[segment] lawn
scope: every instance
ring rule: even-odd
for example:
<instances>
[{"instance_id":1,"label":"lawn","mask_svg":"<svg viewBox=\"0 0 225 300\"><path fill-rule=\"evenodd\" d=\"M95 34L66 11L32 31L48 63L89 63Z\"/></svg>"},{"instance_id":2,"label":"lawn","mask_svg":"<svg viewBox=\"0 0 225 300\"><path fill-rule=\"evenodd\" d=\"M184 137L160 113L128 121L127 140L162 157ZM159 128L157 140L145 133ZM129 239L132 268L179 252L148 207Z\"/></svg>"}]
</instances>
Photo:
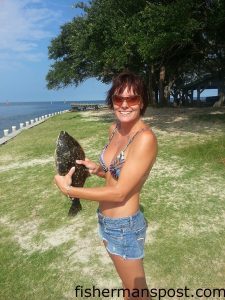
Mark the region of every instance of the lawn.
<instances>
[{"instance_id":1,"label":"lawn","mask_svg":"<svg viewBox=\"0 0 225 300\"><path fill-rule=\"evenodd\" d=\"M0 147L0 225L1 229L0 268L0 299L6 300L19 299L39 300L50 299L54 300L75 299L75 286L79 285L89 289L93 286L100 288L120 288L120 281L107 254L98 237L96 214L97 203L82 200L83 210L75 217L67 217L70 204L67 198L58 192L53 182L55 172L54 161L55 142L60 131L65 130L78 139L85 150L88 158L96 161L101 150L107 139L108 126L113 119L111 112L105 110L96 112L71 112L55 116L40 125L24 131L11 141ZM153 129L158 139L159 147L158 158L142 191L141 198L141 207L148 221L148 229L145 250L145 269L149 288L175 289L188 287L194 296L196 288L224 288L225 266L225 109L206 108L202 109L162 108L148 110L144 119ZM87 179L86 187L99 186L104 184L103 179L92 176ZM218 295L207 299L222 299ZM167 296L161 299L172 299ZM83 299L80 295L76 299Z\"/></svg>"}]
</instances>

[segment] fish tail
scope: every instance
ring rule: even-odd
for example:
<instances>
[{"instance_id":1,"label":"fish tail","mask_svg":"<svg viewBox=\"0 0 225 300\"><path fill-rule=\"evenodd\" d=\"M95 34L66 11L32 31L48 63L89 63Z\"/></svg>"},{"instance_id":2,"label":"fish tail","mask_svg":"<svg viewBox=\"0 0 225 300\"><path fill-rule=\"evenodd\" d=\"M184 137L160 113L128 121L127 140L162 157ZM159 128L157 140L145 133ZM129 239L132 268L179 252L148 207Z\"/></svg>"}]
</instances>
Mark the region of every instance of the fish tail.
<instances>
[{"instance_id":1,"label":"fish tail","mask_svg":"<svg viewBox=\"0 0 225 300\"><path fill-rule=\"evenodd\" d=\"M77 214L81 209L82 211L82 208L79 198L71 198L72 202L71 200L71 204L68 214L68 216L73 216L77 215Z\"/></svg>"}]
</instances>

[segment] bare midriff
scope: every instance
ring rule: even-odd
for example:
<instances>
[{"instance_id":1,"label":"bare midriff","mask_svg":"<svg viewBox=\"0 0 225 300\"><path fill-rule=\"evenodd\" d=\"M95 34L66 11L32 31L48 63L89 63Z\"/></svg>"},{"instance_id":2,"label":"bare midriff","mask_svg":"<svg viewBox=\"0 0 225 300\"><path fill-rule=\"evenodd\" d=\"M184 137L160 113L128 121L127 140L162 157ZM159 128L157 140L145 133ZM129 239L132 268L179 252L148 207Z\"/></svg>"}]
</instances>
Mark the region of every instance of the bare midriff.
<instances>
[{"instance_id":1,"label":"bare midriff","mask_svg":"<svg viewBox=\"0 0 225 300\"><path fill-rule=\"evenodd\" d=\"M108 217L114 218L118 218L127 217L133 215L138 211L139 207L139 193L135 193L133 196L128 199L123 200L125 201L119 202L103 202L99 203L99 209L102 214ZM112 183L106 185L112 185ZM111 177L110 174L109 177ZM107 176L108 178L108 173ZM110 179L109 182L111 181Z\"/></svg>"},{"instance_id":2,"label":"bare midriff","mask_svg":"<svg viewBox=\"0 0 225 300\"><path fill-rule=\"evenodd\" d=\"M144 183L149 175L147 174L141 178L140 183L136 186L135 191L133 191L130 197L126 197L125 201L115 202L117 201L111 202L105 201L99 202L99 209L102 214L109 217L113 218L117 218L131 216L135 214L139 210L140 192ZM109 144L104 154L104 160L107 166L109 166L116 154L120 153L121 149L123 149L128 142L128 138L123 138L125 137L115 134L112 141ZM117 180L113 177L109 170L105 175L106 186L114 186L117 184ZM131 147L137 147L137 143L135 146L135 141L130 144L125 154L125 160L127 160ZM141 122L140 127L136 129L136 132L145 126Z\"/></svg>"},{"instance_id":3,"label":"bare midriff","mask_svg":"<svg viewBox=\"0 0 225 300\"><path fill-rule=\"evenodd\" d=\"M143 181L138 188L137 186L137 192L135 192L132 196L125 200L120 202L100 202L99 205L99 209L102 214L109 217L113 218L117 218L131 216L135 214L139 209L139 197L141 188L144 182L144 179ZM112 178L111 174L107 171L106 178L106 186L111 186L116 185L117 181L116 180Z\"/></svg>"}]
</instances>

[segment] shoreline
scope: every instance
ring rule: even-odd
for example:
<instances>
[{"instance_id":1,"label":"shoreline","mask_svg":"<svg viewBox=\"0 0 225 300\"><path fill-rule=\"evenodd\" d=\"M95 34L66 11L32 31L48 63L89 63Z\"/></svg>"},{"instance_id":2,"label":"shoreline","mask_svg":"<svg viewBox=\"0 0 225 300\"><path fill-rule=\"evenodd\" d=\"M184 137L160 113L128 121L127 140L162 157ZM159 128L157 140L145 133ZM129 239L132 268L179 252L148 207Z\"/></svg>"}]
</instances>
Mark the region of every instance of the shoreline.
<instances>
[{"instance_id":1,"label":"shoreline","mask_svg":"<svg viewBox=\"0 0 225 300\"><path fill-rule=\"evenodd\" d=\"M69 110L63 110L65 111L61 111L46 115L36 118L35 117L35 122L33 119L29 121L27 121L25 126L22 125L25 123L20 123L22 127L16 130L15 128L13 131L13 127L17 128L15 127L17 126L12 126L12 131L11 133L7 133L5 132L4 136L0 138L0 146L5 144L6 143L10 140L14 138L23 131L27 129L29 129L42 123L52 117L63 113L69 112ZM9 129L5 129L4 132L5 130L7 131ZM30 121L30 125L29 123Z\"/></svg>"},{"instance_id":2,"label":"shoreline","mask_svg":"<svg viewBox=\"0 0 225 300\"><path fill-rule=\"evenodd\" d=\"M28 120L30 125L32 118L36 123L38 118L40 121L40 117L66 110L72 109L70 103L58 102L54 102L50 103L46 102L12 102L7 105L5 104L0 104L0 113L2 117L0 119L0 138L4 138L4 130L8 129L8 133L11 133L13 130L21 128L20 123L24 123L23 127Z\"/></svg>"}]
</instances>

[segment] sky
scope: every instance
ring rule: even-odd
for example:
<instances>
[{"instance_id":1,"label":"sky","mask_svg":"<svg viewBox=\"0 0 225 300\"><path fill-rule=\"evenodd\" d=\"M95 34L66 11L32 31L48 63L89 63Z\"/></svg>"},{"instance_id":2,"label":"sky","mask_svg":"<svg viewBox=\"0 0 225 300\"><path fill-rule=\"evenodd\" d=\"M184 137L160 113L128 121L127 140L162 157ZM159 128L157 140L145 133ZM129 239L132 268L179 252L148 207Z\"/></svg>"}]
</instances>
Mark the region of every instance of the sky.
<instances>
[{"instance_id":1,"label":"sky","mask_svg":"<svg viewBox=\"0 0 225 300\"><path fill-rule=\"evenodd\" d=\"M60 26L72 20L73 16L74 17L83 13L80 9L73 8L73 4L78 1L72 0L0 0L0 102L13 101L55 101L104 100L109 86L102 83L93 78L87 80L79 86L77 88L73 86L55 91L47 89L45 78L52 63L48 58L48 47L52 39L56 37L60 32Z\"/></svg>"}]
</instances>

